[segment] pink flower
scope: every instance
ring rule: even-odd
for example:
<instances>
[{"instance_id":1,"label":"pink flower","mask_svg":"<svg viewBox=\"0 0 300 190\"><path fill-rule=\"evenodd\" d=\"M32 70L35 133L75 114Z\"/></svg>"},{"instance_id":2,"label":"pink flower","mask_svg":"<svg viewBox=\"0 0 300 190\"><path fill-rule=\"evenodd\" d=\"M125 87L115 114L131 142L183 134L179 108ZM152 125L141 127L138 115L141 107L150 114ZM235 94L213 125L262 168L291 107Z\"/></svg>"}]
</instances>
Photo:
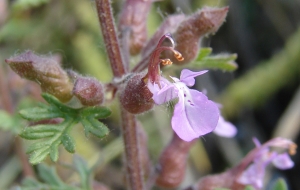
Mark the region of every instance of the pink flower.
<instances>
[{"instance_id":1,"label":"pink flower","mask_svg":"<svg viewBox=\"0 0 300 190\"><path fill-rule=\"evenodd\" d=\"M207 70L203 71L195 72L185 69L181 71L180 79L171 76L174 83L169 82L166 78L160 77L159 84L149 82L148 85L149 90L153 93L153 99L156 104L162 104L171 100L178 97L178 102L175 107L174 112L171 123L172 123L172 127L175 132L182 140L186 141L190 141L201 136L211 132L216 129L217 125L220 130L217 130L217 134L225 135L227 137L235 135L236 131L235 127L231 124L227 122L221 117L220 117L218 105L212 101L208 99L206 95L196 90L188 89L196 83L194 78L207 72ZM229 131L222 133L222 128Z\"/></svg>"},{"instance_id":2,"label":"pink flower","mask_svg":"<svg viewBox=\"0 0 300 190\"><path fill-rule=\"evenodd\" d=\"M261 189L263 186L263 179L265 174L265 170L268 165L272 162L274 166L278 168L283 170L291 168L295 165L286 152L280 154L275 151L271 151L269 147L275 147L279 148L290 149L292 155L295 151L296 145L291 141L286 139L280 138L275 138L262 145L259 142L255 137L253 140L256 146L256 152L253 158L253 162L242 174L237 180L240 183L246 185L251 185L257 189Z\"/></svg>"}]
</instances>

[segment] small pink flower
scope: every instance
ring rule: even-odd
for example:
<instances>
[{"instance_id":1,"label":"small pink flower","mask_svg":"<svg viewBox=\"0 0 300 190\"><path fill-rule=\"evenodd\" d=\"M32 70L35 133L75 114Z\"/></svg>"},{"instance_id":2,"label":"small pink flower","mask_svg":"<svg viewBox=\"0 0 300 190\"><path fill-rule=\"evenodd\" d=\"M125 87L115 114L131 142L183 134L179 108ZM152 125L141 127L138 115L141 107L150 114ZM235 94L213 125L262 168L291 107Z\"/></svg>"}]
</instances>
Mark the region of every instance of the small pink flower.
<instances>
[{"instance_id":1,"label":"small pink flower","mask_svg":"<svg viewBox=\"0 0 300 190\"><path fill-rule=\"evenodd\" d=\"M291 150L293 154L294 153L296 146L293 142L287 139L281 138L275 138L262 145L259 142L255 137L253 140L256 146L257 151L253 158L253 162L242 174L237 180L240 183L246 185L251 185L257 189L261 189L263 186L263 181L266 167L272 162L274 166L278 168L283 170L291 168L295 165L286 152L280 154L274 151L270 151L270 147L277 147Z\"/></svg>"},{"instance_id":2,"label":"small pink flower","mask_svg":"<svg viewBox=\"0 0 300 190\"><path fill-rule=\"evenodd\" d=\"M201 136L211 132L217 128L215 127L221 128L215 133L225 136L230 137L235 135L236 131L235 127L231 124L227 122L221 117L220 117L218 105L212 101L208 99L206 95L196 90L188 89L196 83L194 78L207 72L207 70L203 71L195 72L185 69L181 71L180 79L171 76L174 83L169 82L166 78L160 77L159 81L160 87L158 84L149 82L148 85L149 90L153 93L153 99L156 104L162 104L171 100L178 97L178 102L175 107L174 112L171 123L172 123L172 127L176 134L182 139L186 141L190 141ZM228 131L222 133L222 129Z\"/></svg>"}]
</instances>

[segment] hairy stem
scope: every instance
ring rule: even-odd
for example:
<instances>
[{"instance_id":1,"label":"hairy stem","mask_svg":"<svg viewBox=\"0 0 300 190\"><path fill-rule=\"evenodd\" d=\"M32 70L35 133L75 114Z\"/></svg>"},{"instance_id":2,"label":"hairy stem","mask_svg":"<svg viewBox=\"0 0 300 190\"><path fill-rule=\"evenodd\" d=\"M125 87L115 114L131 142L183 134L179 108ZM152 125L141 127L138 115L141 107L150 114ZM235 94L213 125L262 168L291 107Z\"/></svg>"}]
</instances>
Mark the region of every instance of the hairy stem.
<instances>
[{"instance_id":1,"label":"hairy stem","mask_svg":"<svg viewBox=\"0 0 300 190\"><path fill-rule=\"evenodd\" d=\"M120 47L116 33L116 29L114 24L114 20L111 9L110 0L96 0L96 6L100 23L102 33L104 42L106 47L106 49L111 65L112 70L115 77L121 77L124 73L125 75L125 69L123 65L123 61L121 53Z\"/></svg>"},{"instance_id":2,"label":"hairy stem","mask_svg":"<svg viewBox=\"0 0 300 190\"><path fill-rule=\"evenodd\" d=\"M141 161L140 157L139 152L137 128L137 124L135 116L129 113L125 110L121 108L123 137L124 142L125 146L126 166L127 176L129 188L132 190L144 190L144 185L142 175ZM120 47L116 33L110 2L109 0L96 0L96 5L99 19L103 36L104 41L106 46L106 51L107 51L114 77L120 77L125 74L126 74L126 70L124 66L124 62L121 53Z\"/></svg>"},{"instance_id":3,"label":"hairy stem","mask_svg":"<svg viewBox=\"0 0 300 190\"><path fill-rule=\"evenodd\" d=\"M126 162L127 178L132 190L142 190L144 189L144 185L142 177L142 170L140 162L139 153L139 146L137 130L137 124L135 116L126 111L127 110L122 109L122 127L123 135L125 146Z\"/></svg>"}]
</instances>

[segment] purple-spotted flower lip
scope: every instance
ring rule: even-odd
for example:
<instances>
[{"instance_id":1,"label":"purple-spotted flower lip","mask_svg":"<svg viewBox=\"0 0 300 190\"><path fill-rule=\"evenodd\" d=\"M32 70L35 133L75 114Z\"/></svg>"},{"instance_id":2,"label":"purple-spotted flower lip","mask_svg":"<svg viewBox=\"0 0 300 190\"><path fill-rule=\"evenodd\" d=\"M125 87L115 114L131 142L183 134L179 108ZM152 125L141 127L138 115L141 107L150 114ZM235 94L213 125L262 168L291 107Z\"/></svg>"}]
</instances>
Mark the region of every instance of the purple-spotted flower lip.
<instances>
[{"instance_id":1,"label":"purple-spotted flower lip","mask_svg":"<svg viewBox=\"0 0 300 190\"><path fill-rule=\"evenodd\" d=\"M212 101L208 99L206 95L199 91L187 88L188 86L192 86L196 83L194 78L207 72L207 70L196 72L185 69L181 71L180 79L173 77L170 78L175 82L173 83L169 82L166 78L160 77L160 87L158 84L149 82L148 85L149 90L153 93L153 99L156 104L162 104L178 97L178 101L175 107L174 112L171 123L172 123L172 127L175 132L182 140L186 141L190 141L201 136L211 132L218 126L221 129L216 131L216 133L226 137L231 137L236 134L236 130L234 126L220 117L218 105ZM228 131L222 133L222 129Z\"/></svg>"},{"instance_id":2,"label":"purple-spotted flower lip","mask_svg":"<svg viewBox=\"0 0 300 190\"><path fill-rule=\"evenodd\" d=\"M295 154L296 150L296 144L289 140L284 138L277 137L277 138L272 139L262 145L261 145L259 141L255 138L253 140L257 148L253 150L254 152L246 159L254 162L249 165L247 169L238 177L237 182L246 185L251 185L257 189L261 189L263 186L263 180L266 168L268 164L272 163L276 168L284 170L292 168L294 165L294 163L286 152L282 153L275 152L270 150L271 147L282 148L280 149L288 150L290 154Z\"/></svg>"}]
</instances>

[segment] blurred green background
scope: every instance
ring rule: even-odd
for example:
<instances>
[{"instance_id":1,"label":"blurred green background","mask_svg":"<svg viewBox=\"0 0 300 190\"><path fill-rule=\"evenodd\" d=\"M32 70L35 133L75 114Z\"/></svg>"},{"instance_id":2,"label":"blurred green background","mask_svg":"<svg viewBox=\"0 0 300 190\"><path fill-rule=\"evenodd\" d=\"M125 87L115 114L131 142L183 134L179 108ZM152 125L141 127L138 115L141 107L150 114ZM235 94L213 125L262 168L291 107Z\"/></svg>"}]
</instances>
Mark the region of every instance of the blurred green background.
<instances>
[{"instance_id":1,"label":"blurred green background","mask_svg":"<svg viewBox=\"0 0 300 190\"><path fill-rule=\"evenodd\" d=\"M206 135L199 140L191 151L189 166L186 179L182 186L189 185L202 176L211 173L221 172L237 163L247 152L253 148L252 137L256 136L262 143L275 136L290 138L299 145L300 112L300 0L194 0L165 0L154 3L148 19L148 28L149 36L154 33L159 25L167 15L179 12L190 14L205 6L221 7L229 5L230 9L226 21L216 34L203 39L201 43L203 47L213 47L213 54L224 53L238 53L238 70L232 73L227 73L220 71L211 71L207 74L197 78L197 87L201 90L206 89L209 97L223 105L222 111L224 116L236 125L239 131L235 139L226 139L217 137L213 134ZM57 0L0 0L0 31L1 97L0 108L4 109L4 91L13 98L14 109L10 113L16 113L18 108L32 103L28 98L36 99L39 93L38 89L14 76L3 60L28 49L40 54L54 55L60 58L64 68L71 69L87 75L93 76L104 82L109 82L112 76L106 55L95 8L94 1L84 0L61 1ZM90 165L97 163L95 171L95 179L111 186L111 189L122 189L124 178L122 172L122 142L120 138L119 117L117 103L113 101L111 108L115 113L105 121L111 130L109 137L101 140L92 137L88 139L84 137L82 128L78 128L74 133L77 145L77 153L84 157ZM24 177L17 148L18 144L16 134L8 130L0 130L0 189L7 189L20 183ZM139 116L148 134L150 154L155 163L163 146L168 143L171 134L170 122L171 113L169 108L161 106L154 111ZM292 157L296 165L293 169L286 171L273 170L269 176L269 180L273 180L280 176L285 178L291 189L298 189L300 185L300 158L298 153ZM76 181L76 176L64 165L72 162L71 156L62 149L59 163L56 167L61 178L69 183ZM112 3L116 19L121 8L122 0L114 0ZM140 57L135 57L130 61L134 64ZM26 142L22 148L26 148Z\"/></svg>"}]
</instances>

